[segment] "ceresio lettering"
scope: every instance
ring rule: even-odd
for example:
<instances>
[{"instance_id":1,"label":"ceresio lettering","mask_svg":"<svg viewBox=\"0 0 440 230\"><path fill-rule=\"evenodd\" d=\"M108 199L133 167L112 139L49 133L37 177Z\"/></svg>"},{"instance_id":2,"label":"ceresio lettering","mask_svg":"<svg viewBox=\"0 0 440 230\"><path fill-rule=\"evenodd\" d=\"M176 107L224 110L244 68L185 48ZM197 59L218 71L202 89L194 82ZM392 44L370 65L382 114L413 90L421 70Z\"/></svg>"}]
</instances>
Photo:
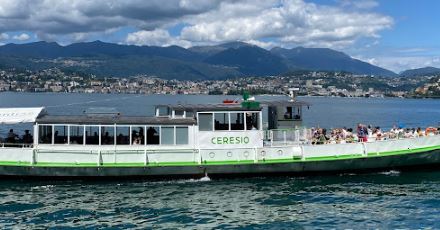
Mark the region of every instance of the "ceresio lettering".
<instances>
[{"instance_id":1,"label":"ceresio lettering","mask_svg":"<svg viewBox=\"0 0 440 230\"><path fill-rule=\"evenodd\" d=\"M248 144L249 142L249 137L214 137L212 138L211 139L211 143L214 144Z\"/></svg>"}]
</instances>

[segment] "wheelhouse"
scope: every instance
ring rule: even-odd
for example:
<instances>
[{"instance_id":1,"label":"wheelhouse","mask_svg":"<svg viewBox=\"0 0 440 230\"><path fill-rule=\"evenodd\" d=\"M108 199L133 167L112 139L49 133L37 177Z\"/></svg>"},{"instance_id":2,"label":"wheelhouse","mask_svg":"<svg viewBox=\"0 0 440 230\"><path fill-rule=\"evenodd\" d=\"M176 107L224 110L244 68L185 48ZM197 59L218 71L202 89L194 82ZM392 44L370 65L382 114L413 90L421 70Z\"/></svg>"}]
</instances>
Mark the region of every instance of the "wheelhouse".
<instances>
[{"instance_id":1,"label":"wheelhouse","mask_svg":"<svg viewBox=\"0 0 440 230\"><path fill-rule=\"evenodd\" d=\"M302 125L303 113L303 107L305 106L309 107L310 105L309 103L300 101L262 101L261 104L263 105L265 118L264 120L265 128L269 130L276 129L286 129L298 127Z\"/></svg>"}]
</instances>

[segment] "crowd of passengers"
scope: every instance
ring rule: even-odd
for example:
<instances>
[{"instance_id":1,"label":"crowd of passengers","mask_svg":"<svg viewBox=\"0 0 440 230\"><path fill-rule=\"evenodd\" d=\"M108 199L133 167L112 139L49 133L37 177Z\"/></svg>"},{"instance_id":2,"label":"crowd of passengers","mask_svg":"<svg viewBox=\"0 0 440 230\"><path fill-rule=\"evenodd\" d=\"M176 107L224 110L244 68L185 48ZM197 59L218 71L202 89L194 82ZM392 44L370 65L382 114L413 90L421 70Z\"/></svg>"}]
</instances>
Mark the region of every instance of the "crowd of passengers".
<instances>
[{"instance_id":1,"label":"crowd of passengers","mask_svg":"<svg viewBox=\"0 0 440 230\"><path fill-rule=\"evenodd\" d=\"M383 131L380 127L374 127L370 125L358 124L357 128L354 130L351 128L337 128L333 129L329 132L324 128L311 128L311 144L335 144L344 143L367 142L371 142L384 140L391 139L412 138L425 136L429 136L438 134L439 128L430 127L425 129L419 128L406 128L395 126L387 132Z\"/></svg>"},{"instance_id":2,"label":"crowd of passengers","mask_svg":"<svg viewBox=\"0 0 440 230\"><path fill-rule=\"evenodd\" d=\"M30 130L25 130L25 132L21 135L16 134L13 129L10 129L5 138L0 138L0 143L17 144L32 144L33 142L33 137L30 133Z\"/></svg>"}]
</instances>

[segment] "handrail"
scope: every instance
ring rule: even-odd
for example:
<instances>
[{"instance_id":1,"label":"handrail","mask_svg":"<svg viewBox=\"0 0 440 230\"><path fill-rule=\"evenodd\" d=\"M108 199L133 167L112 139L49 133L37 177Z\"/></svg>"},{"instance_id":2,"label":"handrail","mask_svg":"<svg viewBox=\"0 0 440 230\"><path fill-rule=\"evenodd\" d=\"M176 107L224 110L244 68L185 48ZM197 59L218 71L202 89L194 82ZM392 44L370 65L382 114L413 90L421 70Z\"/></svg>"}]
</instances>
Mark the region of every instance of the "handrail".
<instances>
[{"instance_id":1,"label":"handrail","mask_svg":"<svg viewBox=\"0 0 440 230\"><path fill-rule=\"evenodd\" d=\"M110 153L117 152L118 154L143 153L146 151L149 153L179 153L183 152L188 153L197 152L197 150L195 149L183 149L157 150L140 149L136 150L109 150L98 149L94 150L62 150L63 153L98 153L96 152ZM60 153L60 150L46 149L36 149L37 152L46 153Z\"/></svg>"},{"instance_id":2,"label":"handrail","mask_svg":"<svg viewBox=\"0 0 440 230\"><path fill-rule=\"evenodd\" d=\"M293 128L289 129L278 129L266 130L264 141L264 144L275 147L280 147L286 145L314 145L313 140L314 140L311 135L311 129L306 129ZM381 139L375 139L371 141L368 141L369 143L374 142L379 142L395 140L399 140L419 138L434 136L440 135L440 132L433 132L432 135L426 135L414 137L404 137L404 135L395 135L384 137ZM338 143L322 143L323 145L332 144L357 143L362 143L362 141L355 141L347 138Z\"/></svg>"},{"instance_id":3,"label":"handrail","mask_svg":"<svg viewBox=\"0 0 440 230\"><path fill-rule=\"evenodd\" d=\"M35 146L31 143L27 144L23 143L10 143L6 142L4 143L0 143L0 148L32 148Z\"/></svg>"}]
</instances>

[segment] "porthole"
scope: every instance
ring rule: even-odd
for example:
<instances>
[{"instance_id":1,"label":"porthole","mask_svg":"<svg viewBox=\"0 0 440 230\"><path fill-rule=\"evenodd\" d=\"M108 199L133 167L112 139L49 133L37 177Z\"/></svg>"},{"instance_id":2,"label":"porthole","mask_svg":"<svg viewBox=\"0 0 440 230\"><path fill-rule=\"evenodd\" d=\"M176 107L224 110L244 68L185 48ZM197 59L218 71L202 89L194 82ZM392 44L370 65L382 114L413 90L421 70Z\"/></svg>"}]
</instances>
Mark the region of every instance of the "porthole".
<instances>
[{"instance_id":1,"label":"porthole","mask_svg":"<svg viewBox=\"0 0 440 230\"><path fill-rule=\"evenodd\" d=\"M249 152L247 151L246 150L243 154L245 158L249 157Z\"/></svg>"},{"instance_id":2,"label":"porthole","mask_svg":"<svg viewBox=\"0 0 440 230\"><path fill-rule=\"evenodd\" d=\"M210 152L209 155L210 158L214 158L215 157L215 153L214 152Z\"/></svg>"},{"instance_id":3,"label":"porthole","mask_svg":"<svg viewBox=\"0 0 440 230\"><path fill-rule=\"evenodd\" d=\"M228 157L232 157L232 155L233 155L231 151L228 151L227 154Z\"/></svg>"},{"instance_id":4,"label":"porthole","mask_svg":"<svg viewBox=\"0 0 440 230\"><path fill-rule=\"evenodd\" d=\"M266 155L266 151L261 151L260 154L261 157L265 157Z\"/></svg>"},{"instance_id":5,"label":"porthole","mask_svg":"<svg viewBox=\"0 0 440 230\"><path fill-rule=\"evenodd\" d=\"M283 155L283 151L281 150L279 150L277 151L278 155Z\"/></svg>"}]
</instances>

